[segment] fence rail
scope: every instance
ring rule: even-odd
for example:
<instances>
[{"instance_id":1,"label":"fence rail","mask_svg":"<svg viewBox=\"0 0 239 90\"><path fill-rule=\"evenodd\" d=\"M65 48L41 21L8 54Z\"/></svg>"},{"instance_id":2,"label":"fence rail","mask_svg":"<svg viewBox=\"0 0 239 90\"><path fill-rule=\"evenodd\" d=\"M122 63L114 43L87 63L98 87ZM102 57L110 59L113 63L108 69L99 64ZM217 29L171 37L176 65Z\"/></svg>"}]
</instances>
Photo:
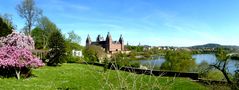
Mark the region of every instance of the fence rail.
<instances>
[{"instance_id":1,"label":"fence rail","mask_svg":"<svg viewBox=\"0 0 239 90\"><path fill-rule=\"evenodd\" d=\"M45 57L48 51L46 50L31 50L32 53L42 60L43 59L45 59Z\"/></svg>"}]
</instances>

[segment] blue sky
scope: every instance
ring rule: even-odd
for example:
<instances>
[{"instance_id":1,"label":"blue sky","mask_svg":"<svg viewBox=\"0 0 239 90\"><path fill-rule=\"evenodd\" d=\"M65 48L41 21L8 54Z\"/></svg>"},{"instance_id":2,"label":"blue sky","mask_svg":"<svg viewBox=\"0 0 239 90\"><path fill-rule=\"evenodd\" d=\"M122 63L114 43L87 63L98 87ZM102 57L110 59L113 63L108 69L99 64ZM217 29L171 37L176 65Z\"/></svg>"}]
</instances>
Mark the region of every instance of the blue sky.
<instances>
[{"instance_id":1,"label":"blue sky","mask_svg":"<svg viewBox=\"0 0 239 90\"><path fill-rule=\"evenodd\" d=\"M141 42L141 45L166 46L189 46L210 43L217 43L225 45L239 45L239 0L36 0L36 4L39 8L43 9L43 14L49 18L53 22L61 29L63 33L66 33L73 30L82 37L81 45L85 45L85 40L88 34L90 35L93 40L95 40L97 35L100 34L106 37L107 31L111 33L114 40L118 40L121 33L122 34L126 44L127 42L131 45L137 45ZM14 24L17 25L17 30L20 30L24 25L24 20L19 17L15 9L16 5L22 0L0 0L0 14L7 13L12 15Z\"/></svg>"}]
</instances>

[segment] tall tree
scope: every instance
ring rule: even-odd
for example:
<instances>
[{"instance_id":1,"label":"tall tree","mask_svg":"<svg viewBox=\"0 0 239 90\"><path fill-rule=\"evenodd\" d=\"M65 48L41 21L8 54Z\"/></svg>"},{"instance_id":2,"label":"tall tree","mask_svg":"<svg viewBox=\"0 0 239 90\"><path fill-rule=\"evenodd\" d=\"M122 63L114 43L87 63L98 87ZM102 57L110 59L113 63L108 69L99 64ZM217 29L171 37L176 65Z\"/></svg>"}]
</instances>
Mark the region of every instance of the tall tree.
<instances>
[{"instance_id":1,"label":"tall tree","mask_svg":"<svg viewBox=\"0 0 239 90\"><path fill-rule=\"evenodd\" d=\"M50 34L53 32L58 31L58 29L56 25L45 16L41 17L38 21L38 23L36 27L32 30L31 34L36 43L35 43L37 48L40 49L44 49L48 48L47 45L48 47L48 42Z\"/></svg>"},{"instance_id":2,"label":"tall tree","mask_svg":"<svg viewBox=\"0 0 239 90\"><path fill-rule=\"evenodd\" d=\"M49 43L48 47L50 48L50 52L48 53L49 59L49 63L48 61L47 65L52 66L54 66L59 65L59 64L64 62L64 60L63 60L65 56L66 51L65 48L65 44L64 44L65 42L63 37L60 31L56 31L52 33L51 34L49 38Z\"/></svg>"},{"instance_id":3,"label":"tall tree","mask_svg":"<svg viewBox=\"0 0 239 90\"><path fill-rule=\"evenodd\" d=\"M37 26L46 32L47 32L48 36L52 33L50 32L54 32L58 30L57 26L48 18L49 17L44 16L40 18L39 18Z\"/></svg>"},{"instance_id":4,"label":"tall tree","mask_svg":"<svg viewBox=\"0 0 239 90\"><path fill-rule=\"evenodd\" d=\"M48 37L45 35L47 33L45 31L38 27L37 27L33 29L31 33L32 35L33 40L34 38L35 44L35 48L38 49L45 49L44 46L45 48L45 43L48 41L46 41Z\"/></svg>"},{"instance_id":5,"label":"tall tree","mask_svg":"<svg viewBox=\"0 0 239 90\"><path fill-rule=\"evenodd\" d=\"M42 10L37 7L36 6L34 0L25 0L23 1L19 4L17 5L16 9L18 12L20 16L21 17L25 19L26 21L25 25L26 23L26 25L23 30L25 34L30 35L31 33L32 26L34 25L36 21L42 14Z\"/></svg>"},{"instance_id":6,"label":"tall tree","mask_svg":"<svg viewBox=\"0 0 239 90\"><path fill-rule=\"evenodd\" d=\"M49 19L45 16L41 17L38 21L38 23L37 27L39 27L42 31L43 29L44 34L42 38L43 40L43 49L46 49L48 45L49 37L53 31L54 32L55 32L59 30L55 24Z\"/></svg>"}]
</instances>

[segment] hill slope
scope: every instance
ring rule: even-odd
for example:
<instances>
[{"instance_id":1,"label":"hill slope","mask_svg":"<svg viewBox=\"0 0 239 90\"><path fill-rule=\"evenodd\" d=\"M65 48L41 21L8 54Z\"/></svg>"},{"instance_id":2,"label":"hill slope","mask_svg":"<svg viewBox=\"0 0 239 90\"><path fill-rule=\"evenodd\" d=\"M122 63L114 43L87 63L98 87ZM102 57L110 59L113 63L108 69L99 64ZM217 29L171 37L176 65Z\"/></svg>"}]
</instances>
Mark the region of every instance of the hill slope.
<instances>
[{"instance_id":1,"label":"hill slope","mask_svg":"<svg viewBox=\"0 0 239 90\"><path fill-rule=\"evenodd\" d=\"M59 89L66 90L64 89L85 90L96 90L94 89L101 90L124 89L128 90L137 90L160 89L165 90L183 89L192 90L197 89L195 90L201 89L203 90L208 89L200 84L193 82L189 79L185 78L181 78L165 77L158 77L146 75L140 75L121 71L109 70L107 72L103 72L103 68L101 67L89 65L77 64L63 64L62 66L58 67L50 67L46 66L42 68L33 70L33 74L37 76L26 79L17 80L14 78L3 78L5 79L0 78L0 88L6 90L11 90L15 89L20 90L27 90L25 89L34 90L52 90Z\"/></svg>"}]
</instances>

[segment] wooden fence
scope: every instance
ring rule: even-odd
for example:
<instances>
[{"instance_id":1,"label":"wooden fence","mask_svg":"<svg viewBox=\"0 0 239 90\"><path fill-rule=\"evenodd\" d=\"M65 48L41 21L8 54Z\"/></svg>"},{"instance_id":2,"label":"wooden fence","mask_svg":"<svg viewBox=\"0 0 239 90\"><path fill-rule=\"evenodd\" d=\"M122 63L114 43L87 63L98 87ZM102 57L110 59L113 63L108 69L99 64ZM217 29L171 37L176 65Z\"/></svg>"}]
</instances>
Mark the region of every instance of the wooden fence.
<instances>
[{"instance_id":1,"label":"wooden fence","mask_svg":"<svg viewBox=\"0 0 239 90\"><path fill-rule=\"evenodd\" d=\"M32 53L42 60L46 58L45 57L48 51L46 50L31 50Z\"/></svg>"}]
</instances>

